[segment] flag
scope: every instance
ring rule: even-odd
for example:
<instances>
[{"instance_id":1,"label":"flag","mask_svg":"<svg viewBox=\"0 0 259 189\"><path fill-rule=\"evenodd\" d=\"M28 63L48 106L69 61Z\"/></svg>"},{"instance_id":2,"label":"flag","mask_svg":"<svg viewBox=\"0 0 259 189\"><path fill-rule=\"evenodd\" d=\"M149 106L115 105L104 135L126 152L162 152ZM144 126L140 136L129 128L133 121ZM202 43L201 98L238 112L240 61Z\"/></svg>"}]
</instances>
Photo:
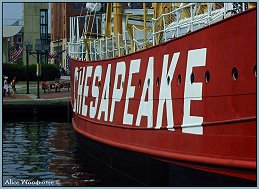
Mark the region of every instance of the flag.
<instances>
[{"instance_id":1,"label":"flag","mask_svg":"<svg viewBox=\"0 0 259 189\"><path fill-rule=\"evenodd\" d=\"M16 62L22 53L23 51L23 47L22 49L19 45L19 47L15 49L13 55L12 54L12 59L15 63Z\"/></svg>"},{"instance_id":2,"label":"flag","mask_svg":"<svg viewBox=\"0 0 259 189\"><path fill-rule=\"evenodd\" d=\"M56 58L57 57L57 53L52 53L54 54L49 54L48 57L49 59Z\"/></svg>"}]
</instances>

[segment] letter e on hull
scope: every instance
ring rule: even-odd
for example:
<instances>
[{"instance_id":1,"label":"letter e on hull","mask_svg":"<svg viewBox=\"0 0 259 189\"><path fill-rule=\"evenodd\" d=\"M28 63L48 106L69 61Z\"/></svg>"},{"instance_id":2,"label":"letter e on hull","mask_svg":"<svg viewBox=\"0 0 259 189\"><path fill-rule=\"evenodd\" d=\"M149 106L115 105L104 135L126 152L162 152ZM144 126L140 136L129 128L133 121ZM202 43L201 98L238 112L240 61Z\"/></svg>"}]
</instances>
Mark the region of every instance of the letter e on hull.
<instances>
[{"instance_id":1,"label":"letter e on hull","mask_svg":"<svg viewBox=\"0 0 259 189\"><path fill-rule=\"evenodd\" d=\"M200 82L191 83L190 79L188 79L192 72L193 67L205 66L206 62L206 54L207 48L201 48L203 49L190 50L188 53L185 84L184 95L184 111L182 127L182 132L184 133L197 134L202 135L203 133L203 129L202 125L203 121L203 117L197 116L192 116L190 115L191 109L191 101L194 100L202 100L202 83Z\"/></svg>"}]
</instances>

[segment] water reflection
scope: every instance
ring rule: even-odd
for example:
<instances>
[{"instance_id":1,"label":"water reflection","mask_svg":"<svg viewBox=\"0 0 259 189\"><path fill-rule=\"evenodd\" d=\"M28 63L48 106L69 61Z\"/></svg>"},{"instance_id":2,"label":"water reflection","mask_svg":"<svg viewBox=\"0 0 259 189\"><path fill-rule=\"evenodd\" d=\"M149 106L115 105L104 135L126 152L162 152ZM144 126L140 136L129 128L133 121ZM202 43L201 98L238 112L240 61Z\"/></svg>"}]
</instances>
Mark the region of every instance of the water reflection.
<instances>
[{"instance_id":1,"label":"water reflection","mask_svg":"<svg viewBox=\"0 0 259 189\"><path fill-rule=\"evenodd\" d=\"M100 184L101 179L96 176L96 174L84 168L82 155L77 146L74 137L74 133L67 127L70 126L66 123L46 122L43 121L39 122L26 122L10 123L12 122L3 123L3 186L21 186L39 183L36 185L51 186L94 186ZM46 184L47 180L52 183Z\"/></svg>"}]
</instances>

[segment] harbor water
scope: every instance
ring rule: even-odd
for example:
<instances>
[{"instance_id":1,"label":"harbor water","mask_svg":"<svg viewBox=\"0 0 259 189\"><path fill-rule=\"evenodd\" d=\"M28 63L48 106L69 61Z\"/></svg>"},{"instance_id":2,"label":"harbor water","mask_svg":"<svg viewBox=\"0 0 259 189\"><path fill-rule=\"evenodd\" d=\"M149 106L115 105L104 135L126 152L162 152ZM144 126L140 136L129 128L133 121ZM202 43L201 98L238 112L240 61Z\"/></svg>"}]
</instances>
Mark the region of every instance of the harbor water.
<instances>
[{"instance_id":1,"label":"harbor water","mask_svg":"<svg viewBox=\"0 0 259 189\"><path fill-rule=\"evenodd\" d=\"M30 122L3 122L3 186L21 186L25 187L30 186L135 186L140 184L124 176L115 172L107 167L103 166L100 162L88 154L81 151L77 146L74 132L71 128L71 124L51 121L34 121Z\"/></svg>"}]
</instances>

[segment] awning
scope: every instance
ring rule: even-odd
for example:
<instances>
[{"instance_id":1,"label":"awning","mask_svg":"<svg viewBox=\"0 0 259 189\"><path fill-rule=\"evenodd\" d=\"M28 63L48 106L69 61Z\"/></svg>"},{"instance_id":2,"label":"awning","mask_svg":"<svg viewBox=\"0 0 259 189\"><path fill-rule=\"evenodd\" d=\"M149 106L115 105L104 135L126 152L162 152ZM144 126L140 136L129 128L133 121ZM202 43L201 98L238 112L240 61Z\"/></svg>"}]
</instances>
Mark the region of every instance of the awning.
<instances>
[{"instance_id":1,"label":"awning","mask_svg":"<svg viewBox=\"0 0 259 189\"><path fill-rule=\"evenodd\" d=\"M3 28L3 37L7 38L15 35L21 30L23 26L8 26L4 25Z\"/></svg>"}]
</instances>

